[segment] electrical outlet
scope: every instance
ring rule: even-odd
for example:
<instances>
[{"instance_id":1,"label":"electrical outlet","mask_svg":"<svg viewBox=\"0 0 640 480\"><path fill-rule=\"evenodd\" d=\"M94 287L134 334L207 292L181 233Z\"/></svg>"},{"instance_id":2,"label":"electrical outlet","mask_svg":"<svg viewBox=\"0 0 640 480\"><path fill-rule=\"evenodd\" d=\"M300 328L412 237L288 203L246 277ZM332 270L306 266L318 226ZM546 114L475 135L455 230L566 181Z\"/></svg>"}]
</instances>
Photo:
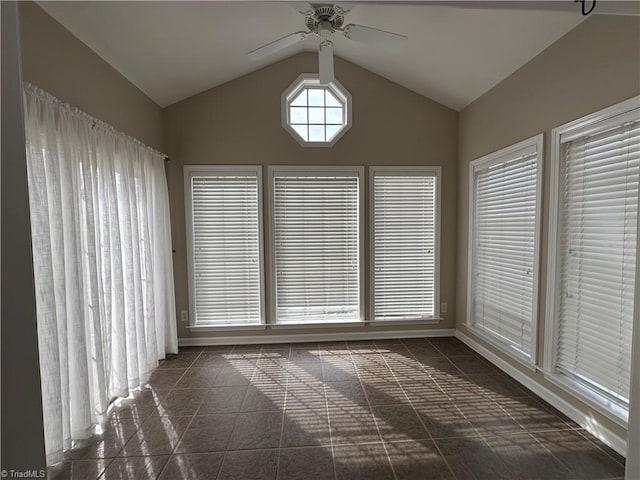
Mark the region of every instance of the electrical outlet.
<instances>
[{"instance_id":1,"label":"electrical outlet","mask_svg":"<svg viewBox=\"0 0 640 480\"><path fill-rule=\"evenodd\" d=\"M181 313L181 319L182 323L188 323L189 321L188 311L186 310L182 310Z\"/></svg>"},{"instance_id":2,"label":"electrical outlet","mask_svg":"<svg viewBox=\"0 0 640 480\"><path fill-rule=\"evenodd\" d=\"M446 302L442 302L440 312L443 313L447 313L448 306Z\"/></svg>"}]
</instances>

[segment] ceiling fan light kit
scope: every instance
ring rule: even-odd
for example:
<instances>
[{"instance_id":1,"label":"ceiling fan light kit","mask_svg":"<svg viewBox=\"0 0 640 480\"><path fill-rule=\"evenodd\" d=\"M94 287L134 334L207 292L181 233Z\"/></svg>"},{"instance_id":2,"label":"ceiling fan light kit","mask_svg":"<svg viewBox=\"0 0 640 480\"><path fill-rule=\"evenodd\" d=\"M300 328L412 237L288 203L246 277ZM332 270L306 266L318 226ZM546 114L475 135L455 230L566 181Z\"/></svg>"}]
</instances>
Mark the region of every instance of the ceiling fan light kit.
<instances>
[{"instance_id":1,"label":"ceiling fan light kit","mask_svg":"<svg viewBox=\"0 0 640 480\"><path fill-rule=\"evenodd\" d=\"M250 59L257 60L270 56L313 35L321 38L318 49L319 57L319 79L321 84L326 85L334 81L333 44L331 37L337 32L341 33L347 39L377 47L388 48L396 48L401 47L407 42L407 36L361 25L353 24L344 25L345 16L350 11L334 4L327 4L318 5L304 4L297 9L304 17L304 21L307 31L298 31L276 40L254 50L248 54Z\"/></svg>"}]
</instances>

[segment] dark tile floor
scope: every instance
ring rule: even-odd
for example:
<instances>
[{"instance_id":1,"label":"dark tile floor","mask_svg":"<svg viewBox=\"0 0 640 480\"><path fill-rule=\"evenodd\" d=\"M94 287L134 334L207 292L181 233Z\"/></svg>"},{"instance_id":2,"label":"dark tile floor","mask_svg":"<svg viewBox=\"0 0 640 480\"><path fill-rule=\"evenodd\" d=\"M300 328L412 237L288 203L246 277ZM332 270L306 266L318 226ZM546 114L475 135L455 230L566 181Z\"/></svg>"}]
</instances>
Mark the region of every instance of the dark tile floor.
<instances>
[{"instance_id":1,"label":"dark tile floor","mask_svg":"<svg viewBox=\"0 0 640 480\"><path fill-rule=\"evenodd\" d=\"M386 341L222 347L190 347L162 362L149 381L148 387L138 392L134 401L113 409L105 435L89 446L69 453L69 460L50 473L53 479L133 479L326 480L509 479L616 479L624 477L624 459L454 338L436 338Z\"/></svg>"}]
</instances>

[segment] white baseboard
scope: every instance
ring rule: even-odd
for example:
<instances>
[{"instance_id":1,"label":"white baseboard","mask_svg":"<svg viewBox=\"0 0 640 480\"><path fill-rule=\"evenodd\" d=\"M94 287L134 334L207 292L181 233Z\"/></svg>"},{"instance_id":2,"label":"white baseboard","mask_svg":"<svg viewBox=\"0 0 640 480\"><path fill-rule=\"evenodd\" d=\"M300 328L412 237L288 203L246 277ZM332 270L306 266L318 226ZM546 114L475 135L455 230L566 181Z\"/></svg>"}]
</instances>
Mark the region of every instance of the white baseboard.
<instances>
[{"instance_id":1,"label":"white baseboard","mask_svg":"<svg viewBox=\"0 0 640 480\"><path fill-rule=\"evenodd\" d=\"M234 336L179 338L178 342L179 346L237 345L248 344L291 343L356 340L372 340L408 338L454 336L455 329L433 329L427 330L369 331L302 334L285 334Z\"/></svg>"},{"instance_id":2,"label":"white baseboard","mask_svg":"<svg viewBox=\"0 0 640 480\"><path fill-rule=\"evenodd\" d=\"M626 457L626 438L621 437L610 430L599 424L595 423L592 417L578 409L537 381L519 370L471 338L456 329L455 336L464 343L477 352L517 381L556 408L610 447L621 455Z\"/></svg>"}]
</instances>

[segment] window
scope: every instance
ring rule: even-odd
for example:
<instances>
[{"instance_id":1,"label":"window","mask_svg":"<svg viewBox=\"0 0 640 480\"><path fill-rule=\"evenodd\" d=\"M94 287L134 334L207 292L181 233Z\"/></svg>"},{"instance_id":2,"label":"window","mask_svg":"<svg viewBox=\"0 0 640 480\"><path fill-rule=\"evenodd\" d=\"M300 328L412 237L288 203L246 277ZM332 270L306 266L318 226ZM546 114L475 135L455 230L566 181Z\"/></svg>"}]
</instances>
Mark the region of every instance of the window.
<instances>
[{"instance_id":1,"label":"window","mask_svg":"<svg viewBox=\"0 0 640 480\"><path fill-rule=\"evenodd\" d=\"M373 276L372 296L373 300L373 320L416 320L433 319L439 317L438 300L439 229L439 167L410 168L388 167L372 167L370 171L372 268Z\"/></svg>"},{"instance_id":2,"label":"window","mask_svg":"<svg viewBox=\"0 0 640 480\"><path fill-rule=\"evenodd\" d=\"M362 283L360 234L361 230L361 184L363 171L361 167L344 168L334 167L309 169L302 167L270 167L272 254L273 319L275 323L312 323L362 321L361 290Z\"/></svg>"},{"instance_id":3,"label":"window","mask_svg":"<svg viewBox=\"0 0 640 480\"><path fill-rule=\"evenodd\" d=\"M535 363L537 312L537 284L542 162L540 157L542 149L542 134L471 162L470 169L470 195L468 315L467 322L469 328L526 363Z\"/></svg>"},{"instance_id":4,"label":"window","mask_svg":"<svg viewBox=\"0 0 640 480\"><path fill-rule=\"evenodd\" d=\"M261 185L261 167L185 166L185 185L189 258L189 285L193 326L213 326L259 324L263 322L262 252Z\"/></svg>"},{"instance_id":5,"label":"window","mask_svg":"<svg viewBox=\"0 0 640 480\"><path fill-rule=\"evenodd\" d=\"M546 368L549 377L582 396L614 419L624 423L627 417L630 382L631 342L635 297L640 147L640 96L553 130L552 186L548 296Z\"/></svg>"},{"instance_id":6,"label":"window","mask_svg":"<svg viewBox=\"0 0 640 480\"><path fill-rule=\"evenodd\" d=\"M302 146L331 146L351 127L351 95L336 81L326 85L321 85L316 75L301 75L284 93L282 98L283 110L282 115L283 125Z\"/></svg>"}]
</instances>

